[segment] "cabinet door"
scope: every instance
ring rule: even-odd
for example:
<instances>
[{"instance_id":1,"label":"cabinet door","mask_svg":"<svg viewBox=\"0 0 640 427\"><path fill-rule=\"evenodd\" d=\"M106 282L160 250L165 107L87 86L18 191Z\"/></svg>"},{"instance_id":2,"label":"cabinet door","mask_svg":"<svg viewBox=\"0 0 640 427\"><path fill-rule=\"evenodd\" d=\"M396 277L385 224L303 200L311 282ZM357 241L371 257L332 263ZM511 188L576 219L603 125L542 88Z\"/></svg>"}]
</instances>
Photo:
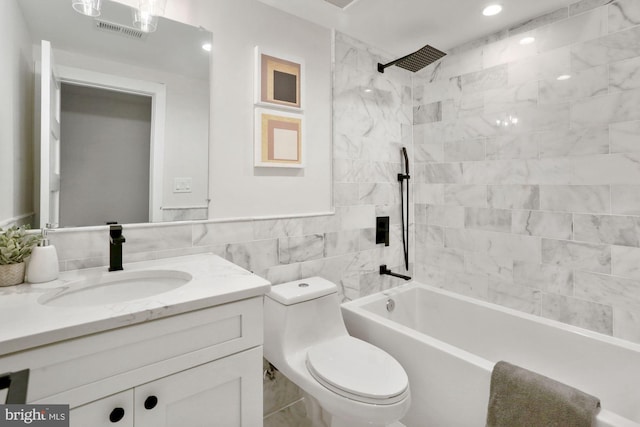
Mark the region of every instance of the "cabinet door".
<instances>
[{"instance_id":1,"label":"cabinet door","mask_svg":"<svg viewBox=\"0 0 640 427\"><path fill-rule=\"evenodd\" d=\"M258 347L222 359L189 369L135 388L134 392L135 410L135 427L254 427L262 425L262 386L261 369L262 347Z\"/></svg>"},{"instance_id":2,"label":"cabinet door","mask_svg":"<svg viewBox=\"0 0 640 427\"><path fill-rule=\"evenodd\" d=\"M134 427L134 414L133 410L134 390L126 390L126 391L71 409L69 414L70 422L70 427L107 427Z\"/></svg>"}]
</instances>

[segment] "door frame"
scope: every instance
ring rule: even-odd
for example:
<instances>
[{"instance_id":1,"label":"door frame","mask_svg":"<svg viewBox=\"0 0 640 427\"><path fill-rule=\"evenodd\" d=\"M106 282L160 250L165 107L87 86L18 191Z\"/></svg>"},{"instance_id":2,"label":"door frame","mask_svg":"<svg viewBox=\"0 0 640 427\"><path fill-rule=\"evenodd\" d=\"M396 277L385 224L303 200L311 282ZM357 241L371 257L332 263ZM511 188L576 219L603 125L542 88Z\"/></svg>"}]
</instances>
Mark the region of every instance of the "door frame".
<instances>
[{"instance_id":1,"label":"door frame","mask_svg":"<svg viewBox=\"0 0 640 427\"><path fill-rule=\"evenodd\" d=\"M58 78L64 83L138 95L151 97L151 121L149 171L150 175L149 186L149 222L157 222L162 220L162 211L164 156L166 104L166 88L164 84L140 80L78 68L58 65L56 69Z\"/></svg>"}]
</instances>

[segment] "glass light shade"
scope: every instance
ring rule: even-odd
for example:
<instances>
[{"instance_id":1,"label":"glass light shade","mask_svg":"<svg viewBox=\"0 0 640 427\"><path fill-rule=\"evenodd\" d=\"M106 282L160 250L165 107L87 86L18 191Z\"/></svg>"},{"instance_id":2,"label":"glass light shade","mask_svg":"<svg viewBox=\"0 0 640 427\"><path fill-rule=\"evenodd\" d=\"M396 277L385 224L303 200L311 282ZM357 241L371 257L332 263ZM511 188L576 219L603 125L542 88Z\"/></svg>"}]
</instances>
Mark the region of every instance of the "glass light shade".
<instances>
[{"instance_id":1,"label":"glass light shade","mask_svg":"<svg viewBox=\"0 0 640 427\"><path fill-rule=\"evenodd\" d=\"M72 0L72 6L75 11L84 15L92 17L96 17L100 15L101 4L102 0Z\"/></svg>"},{"instance_id":2,"label":"glass light shade","mask_svg":"<svg viewBox=\"0 0 640 427\"><path fill-rule=\"evenodd\" d=\"M140 10L134 10L134 27L144 32L149 33L156 31L158 21L158 17L142 11Z\"/></svg>"},{"instance_id":3,"label":"glass light shade","mask_svg":"<svg viewBox=\"0 0 640 427\"><path fill-rule=\"evenodd\" d=\"M138 9L134 11L134 26L144 32L151 33L157 30L158 16L163 16L165 11L166 4L166 0L140 0Z\"/></svg>"},{"instance_id":4,"label":"glass light shade","mask_svg":"<svg viewBox=\"0 0 640 427\"><path fill-rule=\"evenodd\" d=\"M163 16L165 11L166 5L167 0L140 0L138 9L142 12L154 16Z\"/></svg>"}]
</instances>

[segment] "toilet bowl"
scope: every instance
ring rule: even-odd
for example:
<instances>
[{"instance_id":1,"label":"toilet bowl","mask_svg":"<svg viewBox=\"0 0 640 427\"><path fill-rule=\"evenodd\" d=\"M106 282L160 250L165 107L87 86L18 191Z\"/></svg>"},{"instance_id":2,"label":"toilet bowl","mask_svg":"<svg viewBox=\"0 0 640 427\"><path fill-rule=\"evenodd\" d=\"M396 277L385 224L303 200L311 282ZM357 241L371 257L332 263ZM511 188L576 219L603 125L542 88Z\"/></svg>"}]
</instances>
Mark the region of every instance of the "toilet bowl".
<instances>
[{"instance_id":1,"label":"toilet bowl","mask_svg":"<svg viewBox=\"0 0 640 427\"><path fill-rule=\"evenodd\" d=\"M308 399L315 400L324 412L330 415L329 425L333 427L348 426L389 426L404 416L410 406L410 393L407 375L401 365L386 352L364 341L349 336L343 321L336 285L320 277L314 277L274 286L264 300L264 357L307 394Z\"/></svg>"}]
</instances>

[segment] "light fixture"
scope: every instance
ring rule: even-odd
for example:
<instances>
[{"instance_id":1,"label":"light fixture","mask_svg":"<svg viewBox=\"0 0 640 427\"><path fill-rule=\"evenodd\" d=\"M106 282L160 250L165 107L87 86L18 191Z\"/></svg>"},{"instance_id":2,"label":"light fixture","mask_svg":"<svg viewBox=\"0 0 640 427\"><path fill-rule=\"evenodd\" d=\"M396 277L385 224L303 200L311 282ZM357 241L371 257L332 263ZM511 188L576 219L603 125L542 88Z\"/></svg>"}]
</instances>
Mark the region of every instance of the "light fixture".
<instances>
[{"instance_id":1,"label":"light fixture","mask_svg":"<svg viewBox=\"0 0 640 427\"><path fill-rule=\"evenodd\" d=\"M208 52L210 52L212 49L212 44L208 42L202 44L202 49Z\"/></svg>"},{"instance_id":2,"label":"light fixture","mask_svg":"<svg viewBox=\"0 0 640 427\"><path fill-rule=\"evenodd\" d=\"M151 15L138 9L134 10L134 27L144 32L148 33L155 32L157 28L157 24L158 20L157 16Z\"/></svg>"},{"instance_id":3,"label":"light fixture","mask_svg":"<svg viewBox=\"0 0 640 427\"><path fill-rule=\"evenodd\" d=\"M134 17L134 27L144 32L149 33L156 31L159 16L163 16L166 5L166 0L139 0L139 7L133 11Z\"/></svg>"},{"instance_id":4,"label":"light fixture","mask_svg":"<svg viewBox=\"0 0 640 427\"><path fill-rule=\"evenodd\" d=\"M531 44L535 42L535 38L531 36L529 36L521 39L519 42L522 45L527 45Z\"/></svg>"},{"instance_id":5,"label":"light fixture","mask_svg":"<svg viewBox=\"0 0 640 427\"><path fill-rule=\"evenodd\" d=\"M72 0L72 6L75 11L84 15L92 17L96 17L100 15L101 4L102 0Z\"/></svg>"},{"instance_id":6,"label":"light fixture","mask_svg":"<svg viewBox=\"0 0 640 427\"><path fill-rule=\"evenodd\" d=\"M567 80L571 78L571 75L567 74L564 74L557 77L557 80L562 81L563 81Z\"/></svg>"},{"instance_id":7,"label":"light fixture","mask_svg":"<svg viewBox=\"0 0 640 427\"><path fill-rule=\"evenodd\" d=\"M502 10L502 6L499 4L492 4L485 7L482 12L484 16L493 16L499 14Z\"/></svg>"}]
</instances>

